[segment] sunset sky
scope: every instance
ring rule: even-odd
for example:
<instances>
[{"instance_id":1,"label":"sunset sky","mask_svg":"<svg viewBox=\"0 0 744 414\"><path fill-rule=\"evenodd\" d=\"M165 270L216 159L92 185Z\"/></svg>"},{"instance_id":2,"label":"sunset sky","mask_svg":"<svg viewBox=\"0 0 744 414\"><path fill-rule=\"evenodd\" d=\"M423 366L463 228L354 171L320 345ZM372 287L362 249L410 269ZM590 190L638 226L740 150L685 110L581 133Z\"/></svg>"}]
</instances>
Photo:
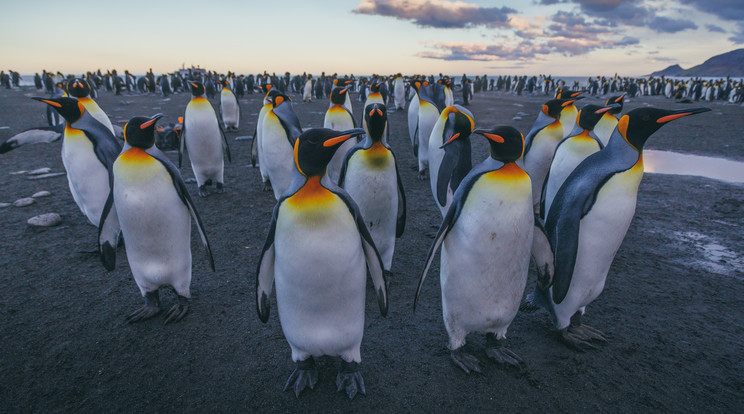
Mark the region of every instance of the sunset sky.
<instances>
[{"instance_id":1,"label":"sunset sky","mask_svg":"<svg viewBox=\"0 0 744 414\"><path fill-rule=\"evenodd\" d=\"M240 73L272 72L385 73L549 74L571 76L602 74L643 75L678 62L685 69L718 54L744 47L744 0L539 0L505 1L391 0L321 1L139 1L110 2L81 0L72 3L30 0L3 3L0 21L0 69L31 73L44 69L72 73L101 68L144 73L150 66L158 74L193 64L222 72L230 70Z\"/></svg>"}]
</instances>

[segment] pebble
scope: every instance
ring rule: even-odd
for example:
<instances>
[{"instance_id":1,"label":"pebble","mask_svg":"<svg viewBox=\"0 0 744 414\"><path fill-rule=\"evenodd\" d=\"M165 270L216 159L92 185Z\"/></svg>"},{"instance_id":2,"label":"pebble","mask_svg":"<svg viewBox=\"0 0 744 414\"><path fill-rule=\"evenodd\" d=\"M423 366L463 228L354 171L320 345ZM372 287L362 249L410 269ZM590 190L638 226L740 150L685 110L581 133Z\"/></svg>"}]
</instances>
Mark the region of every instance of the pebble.
<instances>
[{"instance_id":1,"label":"pebble","mask_svg":"<svg viewBox=\"0 0 744 414\"><path fill-rule=\"evenodd\" d=\"M51 193L48 191L40 191L35 193L30 197L34 198L38 198L51 196Z\"/></svg>"},{"instance_id":2,"label":"pebble","mask_svg":"<svg viewBox=\"0 0 744 414\"><path fill-rule=\"evenodd\" d=\"M18 170L20 171L15 171L10 173L10 175L19 175L24 174L28 171L24 170Z\"/></svg>"},{"instance_id":3,"label":"pebble","mask_svg":"<svg viewBox=\"0 0 744 414\"><path fill-rule=\"evenodd\" d=\"M24 207L35 203L35 199L31 198L22 198L17 200L12 204L16 207Z\"/></svg>"},{"instance_id":4,"label":"pebble","mask_svg":"<svg viewBox=\"0 0 744 414\"><path fill-rule=\"evenodd\" d=\"M56 226L60 224L62 220L59 214L55 213L48 213L36 216L35 216L27 220L27 224L34 227L51 227Z\"/></svg>"},{"instance_id":5,"label":"pebble","mask_svg":"<svg viewBox=\"0 0 744 414\"><path fill-rule=\"evenodd\" d=\"M56 173L52 173L37 175L26 178L29 180L37 180L49 178L63 176L67 174L63 172L60 172Z\"/></svg>"},{"instance_id":6,"label":"pebble","mask_svg":"<svg viewBox=\"0 0 744 414\"><path fill-rule=\"evenodd\" d=\"M0 202L0 208L4 208L8 207L12 205L11 203L6 203L2 202L1 204Z\"/></svg>"},{"instance_id":7,"label":"pebble","mask_svg":"<svg viewBox=\"0 0 744 414\"><path fill-rule=\"evenodd\" d=\"M0 127L0 129L8 129L11 127L7 126L4 126Z\"/></svg>"},{"instance_id":8,"label":"pebble","mask_svg":"<svg viewBox=\"0 0 744 414\"><path fill-rule=\"evenodd\" d=\"M26 174L31 175L37 175L46 174L51 172L51 168L47 167L43 167L45 168L41 168L34 170L30 171Z\"/></svg>"},{"instance_id":9,"label":"pebble","mask_svg":"<svg viewBox=\"0 0 744 414\"><path fill-rule=\"evenodd\" d=\"M522 120L522 117L518 116L516 116L511 119L515 121Z\"/></svg>"}]
</instances>

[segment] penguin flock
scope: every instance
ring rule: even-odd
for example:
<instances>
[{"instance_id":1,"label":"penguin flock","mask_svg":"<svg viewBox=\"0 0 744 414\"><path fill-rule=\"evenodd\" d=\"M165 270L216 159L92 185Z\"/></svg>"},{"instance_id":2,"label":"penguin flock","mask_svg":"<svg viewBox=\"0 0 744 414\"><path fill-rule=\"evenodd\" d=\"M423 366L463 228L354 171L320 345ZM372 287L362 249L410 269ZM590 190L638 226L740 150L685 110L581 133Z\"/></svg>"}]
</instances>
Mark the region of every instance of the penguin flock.
<instances>
[{"instance_id":1,"label":"penguin flock","mask_svg":"<svg viewBox=\"0 0 744 414\"><path fill-rule=\"evenodd\" d=\"M188 155L201 198L225 191L224 161L232 159L225 131L240 128L240 97L247 87L264 95L251 144L251 165L259 168L264 190L273 192L276 202L255 273L256 311L261 322L268 322L274 293L279 320L296 366L284 386L298 395L319 382L315 359L326 356L338 359L337 388L351 399L366 392L361 366L361 347L364 331L366 285L369 274L381 315L388 315L388 289L398 276L391 271L396 242L405 232L407 213L405 188L389 139L404 140L407 132L420 181L428 178L432 197L443 218L426 257L422 260L417 291L411 293L415 312L423 284L438 251L442 308L451 360L466 373L480 372L483 361L465 349L467 334L485 334L487 358L499 364L523 369L525 361L505 345L507 330L519 311L546 310L563 343L582 352L608 341L602 332L582 322L587 308L602 292L611 265L635 213L637 192L643 173L643 147L648 138L662 126L677 119L710 111L706 108L669 109L642 107L623 113L624 93L608 97L604 105L578 105L588 91L557 86L554 97L546 101L526 135L510 125L494 125L454 100L454 82L448 77L401 76L360 78L302 75L254 79L198 72L177 76L182 83L159 80L161 90L190 90L191 96L178 127L178 165L157 146L161 114L134 117L118 132L92 97L97 84L83 77L59 81L51 98L35 97L65 121L23 131L0 144L0 154L30 143L62 141L62 158L72 196L79 209L97 229L97 253L105 270L115 269L117 250L125 249L131 273L145 303L126 318L133 324L161 313L160 288L173 289L177 300L165 314L165 324L178 322L188 313L192 275L191 234L193 220L212 270L216 269L206 229L181 174L184 153ZM302 128L289 92L308 100L326 98L330 100L322 127ZM481 136L489 145L489 157L473 166L470 139ZM407 106L408 131L389 131L388 115ZM523 302L531 260L537 269L537 282ZM350 107L353 89L365 103L357 121ZM218 112L208 99L220 92Z\"/></svg>"}]
</instances>

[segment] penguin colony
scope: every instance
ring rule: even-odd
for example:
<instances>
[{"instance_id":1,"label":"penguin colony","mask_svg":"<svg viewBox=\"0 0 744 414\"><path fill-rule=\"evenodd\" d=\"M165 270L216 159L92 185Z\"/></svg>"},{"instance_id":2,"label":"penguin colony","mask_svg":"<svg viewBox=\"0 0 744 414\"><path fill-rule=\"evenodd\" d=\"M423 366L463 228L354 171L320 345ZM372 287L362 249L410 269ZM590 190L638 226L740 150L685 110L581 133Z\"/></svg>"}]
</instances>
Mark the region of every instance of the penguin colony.
<instances>
[{"instance_id":1,"label":"penguin colony","mask_svg":"<svg viewBox=\"0 0 744 414\"><path fill-rule=\"evenodd\" d=\"M137 83L127 71L125 82L114 73L112 90L159 87L163 95L188 90L193 94L178 125L168 130L178 133L178 167L158 147L160 114L131 118L119 134L93 98L99 86L94 76L58 81L47 98L37 98L64 121L48 116L49 125L25 131L0 144L0 154L30 143L62 141L62 157L74 202L98 231L98 254L105 269L112 270L122 244L145 304L127 317L128 322L142 321L161 313L159 288L173 289L177 300L165 314L165 324L180 321L189 311L192 260L190 244L193 219L212 270L216 269L207 233L180 172L184 153L188 153L201 198L211 195L207 187L214 184L216 193L224 192L224 159L232 161L224 130L239 128L241 95L258 91L264 96L253 137L251 164L260 168L265 191L271 190L277 200L255 275L257 313L262 322L268 322L274 289L279 320L296 366L284 386L298 395L319 382L315 359L325 356L338 358L337 389L352 398L366 390L360 367L365 312L366 278L370 277L380 312L387 315L395 241L404 234L407 213L405 192L395 155L389 145L388 112L408 109L408 133L420 180L429 179L433 199L444 217L422 266L417 292L412 292L414 311L431 264L440 250L440 280L443 314L451 360L466 373L480 372L482 362L465 348L467 334L485 334L485 354L496 363L521 369L526 363L505 345L507 331L518 311L546 310L563 343L582 352L607 341L602 332L582 322L587 307L602 293L611 264L634 216L637 192L643 173L643 148L647 138L668 122L710 110L704 107L675 110L646 107L622 113L625 93L609 97L604 105L579 105L588 91L557 86L554 97L546 101L526 136L509 125L491 125L454 100L452 79L396 76L353 79L333 76L258 77L224 76L199 71L155 80L151 72ZM303 97L303 101L330 97L323 128L303 129L288 93ZM470 141L474 136L489 143L489 157L473 166ZM523 304L530 260L535 263L539 278ZM356 89L364 105L358 123L351 110L351 94ZM472 95L473 81L463 79L465 101ZM209 101L220 90L219 118ZM479 89L490 87L485 78L476 80Z\"/></svg>"}]
</instances>

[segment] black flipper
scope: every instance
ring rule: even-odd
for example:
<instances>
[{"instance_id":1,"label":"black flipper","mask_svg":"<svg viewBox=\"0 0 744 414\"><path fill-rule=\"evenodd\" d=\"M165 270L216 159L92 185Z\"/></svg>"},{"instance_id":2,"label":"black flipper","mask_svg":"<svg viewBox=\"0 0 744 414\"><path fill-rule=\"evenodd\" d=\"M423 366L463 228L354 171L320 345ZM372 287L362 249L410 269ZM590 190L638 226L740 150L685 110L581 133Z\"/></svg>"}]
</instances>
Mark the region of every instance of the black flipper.
<instances>
[{"instance_id":1,"label":"black flipper","mask_svg":"<svg viewBox=\"0 0 744 414\"><path fill-rule=\"evenodd\" d=\"M186 148L186 143L185 145L186 137L186 119L184 114L183 120L181 136L179 141L178 160L178 168L180 169L182 166L183 153L185 152Z\"/></svg>"},{"instance_id":2,"label":"black flipper","mask_svg":"<svg viewBox=\"0 0 744 414\"><path fill-rule=\"evenodd\" d=\"M397 181L398 195L398 206L396 228L396 237L399 238L403 235L405 229L407 210L406 200L405 196L405 192L402 181L399 171L397 161L395 158L395 154L393 153Z\"/></svg>"},{"instance_id":3,"label":"black flipper","mask_svg":"<svg viewBox=\"0 0 744 414\"><path fill-rule=\"evenodd\" d=\"M221 135L223 142L223 150L227 158L230 163L232 162L230 149L228 143L226 135L222 126L218 121L218 126L220 130Z\"/></svg>"},{"instance_id":4,"label":"black flipper","mask_svg":"<svg viewBox=\"0 0 744 414\"><path fill-rule=\"evenodd\" d=\"M257 162L259 162L258 158L257 147L257 128L258 122L254 128L254 130L253 137L251 141L251 164L253 168L255 168L257 164Z\"/></svg>"},{"instance_id":5,"label":"black flipper","mask_svg":"<svg viewBox=\"0 0 744 414\"><path fill-rule=\"evenodd\" d=\"M103 209L99 224L98 233L98 248L101 261L106 270L111 271L115 269L116 257L116 249L121 230L114 202L113 193L113 186L112 186Z\"/></svg>"},{"instance_id":6,"label":"black flipper","mask_svg":"<svg viewBox=\"0 0 744 414\"><path fill-rule=\"evenodd\" d=\"M267 322L270 314L270 297L273 289L275 249L274 242L276 229L276 225L280 207L287 197L282 197L274 207L268 235L258 262L256 273L256 296L257 312L260 320L265 323Z\"/></svg>"},{"instance_id":7,"label":"black flipper","mask_svg":"<svg viewBox=\"0 0 744 414\"><path fill-rule=\"evenodd\" d=\"M274 108L272 110L279 120L287 135L289 143L294 147L294 143L303 131L299 120L293 109L291 101L286 101Z\"/></svg>"}]
</instances>

